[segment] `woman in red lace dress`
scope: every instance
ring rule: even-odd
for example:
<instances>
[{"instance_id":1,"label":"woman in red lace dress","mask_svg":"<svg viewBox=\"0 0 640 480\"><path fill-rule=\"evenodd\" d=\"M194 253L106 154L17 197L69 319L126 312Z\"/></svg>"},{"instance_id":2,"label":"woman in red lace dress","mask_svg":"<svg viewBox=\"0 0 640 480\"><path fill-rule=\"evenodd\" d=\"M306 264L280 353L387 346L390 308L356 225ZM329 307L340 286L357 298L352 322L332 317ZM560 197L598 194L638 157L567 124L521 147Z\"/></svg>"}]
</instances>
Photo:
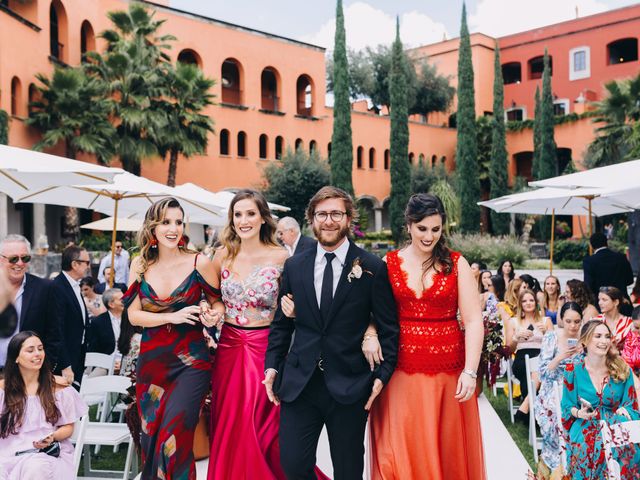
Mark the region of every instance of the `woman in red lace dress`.
<instances>
[{"instance_id":1,"label":"woman in red lace dress","mask_svg":"<svg viewBox=\"0 0 640 480\"><path fill-rule=\"evenodd\" d=\"M477 288L468 262L457 252L450 251L446 246L443 231L446 215L441 201L433 195L419 194L411 196L405 212L405 218L411 242L405 249L388 253L386 260L398 311L400 327L400 341L396 371L374 404L370 417L372 468L372 479L404 479L414 478L470 480L484 480L486 476L478 407L475 395L476 376L483 340L483 326ZM459 310L461 321L456 318Z\"/></svg>"}]
</instances>

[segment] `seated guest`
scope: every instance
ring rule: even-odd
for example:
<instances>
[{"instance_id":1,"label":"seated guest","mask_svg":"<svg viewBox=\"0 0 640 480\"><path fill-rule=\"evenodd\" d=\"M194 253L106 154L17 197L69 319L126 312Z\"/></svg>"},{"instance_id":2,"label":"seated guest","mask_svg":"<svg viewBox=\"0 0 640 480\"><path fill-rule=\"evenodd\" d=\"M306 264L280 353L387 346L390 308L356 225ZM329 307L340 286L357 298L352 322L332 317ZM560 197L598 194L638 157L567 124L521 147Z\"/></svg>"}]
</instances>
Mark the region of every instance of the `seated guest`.
<instances>
[{"instance_id":1,"label":"seated guest","mask_svg":"<svg viewBox=\"0 0 640 480\"><path fill-rule=\"evenodd\" d=\"M536 300L539 305L543 304L544 296L539 281L534 277L529 274L523 274L518 277L526 284L526 285L529 290L533 291L536 296Z\"/></svg>"},{"instance_id":2,"label":"seated guest","mask_svg":"<svg viewBox=\"0 0 640 480\"><path fill-rule=\"evenodd\" d=\"M565 288L564 295L559 298L561 304L566 301L573 301L579 304L583 312L583 321L587 321L594 318L599 314L597 309L593 304L593 296L587 285L583 281L576 279L572 279L567 281Z\"/></svg>"},{"instance_id":3,"label":"seated guest","mask_svg":"<svg viewBox=\"0 0 640 480\"><path fill-rule=\"evenodd\" d=\"M484 262L478 261L473 261L470 265L471 270L474 278L477 283L479 281L480 273L485 270L487 270L487 266Z\"/></svg>"},{"instance_id":4,"label":"seated guest","mask_svg":"<svg viewBox=\"0 0 640 480\"><path fill-rule=\"evenodd\" d=\"M553 325L557 323L556 317L559 310L560 284L559 279L552 275L548 275L544 281L543 298L541 304L545 311L545 315L551 318Z\"/></svg>"},{"instance_id":5,"label":"seated guest","mask_svg":"<svg viewBox=\"0 0 640 480\"><path fill-rule=\"evenodd\" d=\"M94 289L97 294L102 294L105 290L109 288L109 279L111 275L111 266L106 266L103 271L103 276L106 280L97 284ZM113 284L113 288L119 288L124 294L127 290L127 286L126 283L120 283L116 282Z\"/></svg>"},{"instance_id":6,"label":"seated guest","mask_svg":"<svg viewBox=\"0 0 640 480\"><path fill-rule=\"evenodd\" d=\"M480 293L481 307L483 311L490 311L491 314L497 314L498 306L498 300L493 289L492 274L490 270L483 270L478 277L478 289Z\"/></svg>"},{"instance_id":7,"label":"seated guest","mask_svg":"<svg viewBox=\"0 0 640 480\"><path fill-rule=\"evenodd\" d=\"M635 307L632 313L632 324L631 329L625 341L624 348L622 352L622 357L631 368L636 376L640 376L640 307Z\"/></svg>"},{"instance_id":8,"label":"seated guest","mask_svg":"<svg viewBox=\"0 0 640 480\"><path fill-rule=\"evenodd\" d=\"M561 404L563 429L568 436L567 445L567 476L573 480L602 479L607 478L607 463L604 459L603 445L600 422L603 421L610 425L631 420L640 420L636 391L633 387L633 381L629 366L622 359L614 346L613 335L607 323L597 320L590 320L581 329L580 343L585 352L585 356L579 356L571 363L566 366ZM622 447L612 447L613 458L621 465L621 480L640 479L640 449L633 444Z\"/></svg>"},{"instance_id":9,"label":"seated guest","mask_svg":"<svg viewBox=\"0 0 640 480\"><path fill-rule=\"evenodd\" d=\"M513 267L513 263L509 260L503 260L499 265L496 274L504 277L505 284L508 288L509 283L515 278L515 272Z\"/></svg>"},{"instance_id":10,"label":"seated guest","mask_svg":"<svg viewBox=\"0 0 640 480\"><path fill-rule=\"evenodd\" d=\"M77 477L74 468L74 448L70 440L76 421L87 413L87 408L77 392L60 377L54 377L48 364L42 341L35 332L26 331L16 334L9 343L4 378L0 383L0 478L12 480L71 479ZM46 449L59 447L59 455L55 456L45 453Z\"/></svg>"},{"instance_id":11,"label":"seated guest","mask_svg":"<svg viewBox=\"0 0 640 480\"><path fill-rule=\"evenodd\" d=\"M120 335L121 325L121 318L124 307L122 300L123 294L118 288L113 288L105 291L102 298L106 312L93 319L90 324L87 336L88 345L87 352L95 352L110 355L116 351L116 342Z\"/></svg>"},{"instance_id":12,"label":"seated guest","mask_svg":"<svg viewBox=\"0 0 640 480\"><path fill-rule=\"evenodd\" d=\"M98 316L106 311L100 294L96 294L94 290L97 284L93 277L87 276L80 281L80 285L81 293L85 301L87 307L89 318L92 319Z\"/></svg>"},{"instance_id":13,"label":"seated guest","mask_svg":"<svg viewBox=\"0 0 640 480\"><path fill-rule=\"evenodd\" d=\"M511 281L507 285L503 301L498 304L498 311L501 317L504 326L508 323L509 319L515 316L518 302L518 297L522 289L526 289L526 284L518 278ZM498 275L502 277L504 282L504 276Z\"/></svg>"},{"instance_id":14,"label":"seated guest","mask_svg":"<svg viewBox=\"0 0 640 480\"><path fill-rule=\"evenodd\" d=\"M539 425L542 438L541 460L538 466L538 479L561 478L561 463L559 441L561 431L558 426L557 407L559 399L555 393L561 391L566 365L572 362L575 355L583 351L579 345L578 340L582 323L582 310L576 302L566 302L560 311L563 328L549 330L543 337L541 352L539 358L539 371L541 383L534 407L536 419Z\"/></svg>"},{"instance_id":15,"label":"seated guest","mask_svg":"<svg viewBox=\"0 0 640 480\"><path fill-rule=\"evenodd\" d=\"M617 287L600 287L598 295L598 303L601 313L596 318L607 323L614 336L614 345L618 348L618 352L623 350L625 340L631 331L632 323L631 317L626 316L621 313L622 304L628 303L628 301L621 291Z\"/></svg>"},{"instance_id":16,"label":"seated guest","mask_svg":"<svg viewBox=\"0 0 640 480\"><path fill-rule=\"evenodd\" d=\"M527 397L528 391L525 362L525 355L534 358L539 355L544 334L553 328L551 320L541 314L537 304L535 295L532 291L527 289L518 296L518 304L515 316L510 319L505 326L506 345L515 353L513 364L513 374L519 381L523 399L521 404L515 416L515 420L528 424L529 420L529 405ZM534 380L538 383L537 373Z\"/></svg>"},{"instance_id":17,"label":"seated guest","mask_svg":"<svg viewBox=\"0 0 640 480\"><path fill-rule=\"evenodd\" d=\"M131 376L135 375L137 360L139 353L142 334L142 327L138 326L133 326L129 321L126 309L121 316L121 326L120 335L117 341L117 349L122 356L120 370L120 375Z\"/></svg>"}]
</instances>

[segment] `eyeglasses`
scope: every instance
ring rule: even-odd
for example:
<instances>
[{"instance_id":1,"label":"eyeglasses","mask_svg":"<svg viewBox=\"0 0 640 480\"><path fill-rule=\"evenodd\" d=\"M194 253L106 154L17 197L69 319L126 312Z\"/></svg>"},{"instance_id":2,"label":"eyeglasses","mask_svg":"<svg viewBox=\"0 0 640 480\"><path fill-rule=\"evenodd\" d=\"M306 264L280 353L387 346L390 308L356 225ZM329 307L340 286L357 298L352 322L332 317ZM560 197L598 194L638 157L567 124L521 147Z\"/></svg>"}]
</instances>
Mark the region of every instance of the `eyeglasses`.
<instances>
[{"instance_id":1,"label":"eyeglasses","mask_svg":"<svg viewBox=\"0 0 640 480\"><path fill-rule=\"evenodd\" d=\"M115 247L116 249L120 249L123 248L122 245L116 245Z\"/></svg>"},{"instance_id":2,"label":"eyeglasses","mask_svg":"<svg viewBox=\"0 0 640 480\"><path fill-rule=\"evenodd\" d=\"M322 223L326 221L330 217L333 222L339 222L343 219L347 212L338 211L324 212L326 211L314 212L314 219Z\"/></svg>"},{"instance_id":3,"label":"eyeglasses","mask_svg":"<svg viewBox=\"0 0 640 480\"><path fill-rule=\"evenodd\" d=\"M91 263L90 260L86 260L76 259L77 260L72 260L79 263L86 263L88 265Z\"/></svg>"},{"instance_id":4,"label":"eyeglasses","mask_svg":"<svg viewBox=\"0 0 640 480\"><path fill-rule=\"evenodd\" d=\"M31 259L31 255L25 255L17 256L19 255L11 256L0 255L1 256L7 260L10 264L17 264L20 259L24 264L29 263Z\"/></svg>"}]
</instances>

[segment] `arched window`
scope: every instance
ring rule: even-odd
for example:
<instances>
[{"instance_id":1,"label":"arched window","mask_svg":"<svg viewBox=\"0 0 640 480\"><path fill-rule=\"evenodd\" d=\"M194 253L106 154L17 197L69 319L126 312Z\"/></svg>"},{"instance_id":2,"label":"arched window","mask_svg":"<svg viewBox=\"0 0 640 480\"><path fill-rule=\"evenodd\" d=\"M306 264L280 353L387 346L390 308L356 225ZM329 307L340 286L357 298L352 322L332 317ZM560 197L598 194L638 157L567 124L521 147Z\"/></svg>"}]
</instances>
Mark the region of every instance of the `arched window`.
<instances>
[{"instance_id":1,"label":"arched window","mask_svg":"<svg viewBox=\"0 0 640 480\"><path fill-rule=\"evenodd\" d=\"M331 161L331 156L332 144L330 141L327 146L327 157L329 164Z\"/></svg>"},{"instance_id":2,"label":"arched window","mask_svg":"<svg viewBox=\"0 0 640 480\"><path fill-rule=\"evenodd\" d=\"M268 155L268 136L265 134L261 134L259 138L259 158L262 159L266 159Z\"/></svg>"},{"instance_id":3,"label":"arched window","mask_svg":"<svg viewBox=\"0 0 640 480\"><path fill-rule=\"evenodd\" d=\"M295 140L295 144L294 144L296 152L299 149L303 148L303 143L302 139L298 138Z\"/></svg>"},{"instance_id":4,"label":"arched window","mask_svg":"<svg viewBox=\"0 0 640 480\"><path fill-rule=\"evenodd\" d=\"M444 166L446 163L446 156L442 156L441 159L441 164Z\"/></svg>"},{"instance_id":5,"label":"arched window","mask_svg":"<svg viewBox=\"0 0 640 480\"><path fill-rule=\"evenodd\" d=\"M237 156L240 157L246 157L246 133L243 131L239 131L237 137Z\"/></svg>"},{"instance_id":6,"label":"arched window","mask_svg":"<svg viewBox=\"0 0 640 480\"><path fill-rule=\"evenodd\" d=\"M425 156L424 154L419 154L418 161L419 165L424 166Z\"/></svg>"},{"instance_id":7,"label":"arched window","mask_svg":"<svg viewBox=\"0 0 640 480\"><path fill-rule=\"evenodd\" d=\"M11 115L16 116L20 115L22 113L21 104L22 92L21 87L21 83L18 77L13 76L11 83Z\"/></svg>"},{"instance_id":8,"label":"arched window","mask_svg":"<svg viewBox=\"0 0 640 480\"><path fill-rule=\"evenodd\" d=\"M437 157L434 153L431 158L431 167L434 168L435 168L437 161Z\"/></svg>"},{"instance_id":9,"label":"arched window","mask_svg":"<svg viewBox=\"0 0 640 480\"><path fill-rule=\"evenodd\" d=\"M542 78L543 73L544 69L544 56L539 56L532 58L528 61L529 75L529 79L538 79ZM549 66L550 74L553 75L553 61L552 56L549 55L548 59L549 61Z\"/></svg>"},{"instance_id":10,"label":"arched window","mask_svg":"<svg viewBox=\"0 0 640 480\"><path fill-rule=\"evenodd\" d=\"M610 65L630 62L638 60L638 40L635 38L625 38L614 41L607 45L608 63Z\"/></svg>"},{"instance_id":11,"label":"arched window","mask_svg":"<svg viewBox=\"0 0 640 480\"><path fill-rule=\"evenodd\" d=\"M520 62L510 62L502 65L502 72L504 84L515 84L520 83L522 79L521 64Z\"/></svg>"},{"instance_id":12,"label":"arched window","mask_svg":"<svg viewBox=\"0 0 640 480\"><path fill-rule=\"evenodd\" d=\"M311 79L308 75L302 75L298 77L296 84L297 114L303 116L313 116L313 87Z\"/></svg>"},{"instance_id":13,"label":"arched window","mask_svg":"<svg viewBox=\"0 0 640 480\"><path fill-rule=\"evenodd\" d=\"M221 99L223 104L224 103L235 105L242 105L243 99L243 83L242 66L237 60L230 58L223 62L221 71L222 95Z\"/></svg>"},{"instance_id":14,"label":"arched window","mask_svg":"<svg viewBox=\"0 0 640 480\"><path fill-rule=\"evenodd\" d=\"M280 86L279 75L276 69L272 67L268 67L263 70L261 76L261 109L269 111L280 111L280 106L279 90Z\"/></svg>"},{"instance_id":15,"label":"arched window","mask_svg":"<svg viewBox=\"0 0 640 480\"><path fill-rule=\"evenodd\" d=\"M532 169L533 152L529 151L517 152L513 157L515 162L516 170L516 175L524 178L529 181L533 180Z\"/></svg>"},{"instance_id":16,"label":"arched window","mask_svg":"<svg viewBox=\"0 0 640 480\"><path fill-rule=\"evenodd\" d=\"M375 153L376 155L375 147L374 149L373 147L369 149L369 169L374 169L375 167Z\"/></svg>"},{"instance_id":17,"label":"arched window","mask_svg":"<svg viewBox=\"0 0 640 480\"><path fill-rule=\"evenodd\" d=\"M92 26L89 21L86 20L82 22L81 29L81 35L80 42L81 54L83 55L89 51L95 51L95 34Z\"/></svg>"},{"instance_id":18,"label":"arched window","mask_svg":"<svg viewBox=\"0 0 640 480\"><path fill-rule=\"evenodd\" d=\"M36 85L32 83L29 85L28 92L28 102L29 100L28 108L28 112L31 113L32 109L31 103L41 100L41 96L40 92L36 86Z\"/></svg>"},{"instance_id":19,"label":"arched window","mask_svg":"<svg viewBox=\"0 0 640 480\"><path fill-rule=\"evenodd\" d=\"M410 152L408 158L409 163L412 165L414 164L415 156L416 155L412 152Z\"/></svg>"},{"instance_id":20,"label":"arched window","mask_svg":"<svg viewBox=\"0 0 640 480\"><path fill-rule=\"evenodd\" d=\"M229 155L229 131L226 129L224 129L220 131L220 155Z\"/></svg>"},{"instance_id":21,"label":"arched window","mask_svg":"<svg viewBox=\"0 0 640 480\"><path fill-rule=\"evenodd\" d=\"M275 140L275 157L278 161L282 159L283 145L284 141L282 136L277 136Z\"/></svg>"},{"instance_id":22,"label":"arched window","mask_svg":"<svg viewBox=\"0 0 640 480\"><path fill-rule=\"evenodd\" d=\"M362 146L358 146L357 149L357 168L363 168L363 148Z\"/></svg>"},{"instance_id":23,"label":"arched window","mask_svg":"<svg viewBox=\"0 0 640 480\"><path fill-rule=\"evenodd\" d=\"M68 36L66 11L60 0L53 0L50 6L49 15L50 13L50 20L49 24L50 28L50 55L55 58L61 61L66 61L67 57L67 53L65 50L65 44Z\"/></svg>"},{"instance_id":24,"label":"arched window","mask_svg":"<svg viewBox=\"0 0 640 480\"><path fill-rule=\"evenodd\" d=\"M194 65L202 69L202 61L200 55L192 49L184 49L178 54L177 61L184 64L189 64Z\"/></svg>"},{"instance_id":25,"label":"arched window","mask_svg":"<svg viewBox=\"0 0 640 480\"><path fill-rule=\"evenodd\" d=\"M390 151L389 149L385 149L384 154L384 170L389 170L390 168Z\"/></svg>"},{"instance_id":26,"label":"arched window","mask_svg":"<svg viewBox=\"0 0 640 480\"><path fill-rule=\"evenodd\" d=\"M309 152L310 156L315 151L317 151L317 144L315 140L311 140L309 144Z\"/></svg>"}]
</instances>

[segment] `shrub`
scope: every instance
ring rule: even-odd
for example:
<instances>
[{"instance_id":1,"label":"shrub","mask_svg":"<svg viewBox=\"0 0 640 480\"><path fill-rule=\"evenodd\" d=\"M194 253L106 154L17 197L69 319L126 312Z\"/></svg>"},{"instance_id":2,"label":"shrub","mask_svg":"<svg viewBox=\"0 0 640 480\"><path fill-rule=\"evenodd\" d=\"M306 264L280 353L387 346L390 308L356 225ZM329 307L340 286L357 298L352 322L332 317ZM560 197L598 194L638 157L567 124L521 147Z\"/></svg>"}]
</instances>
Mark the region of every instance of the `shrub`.
<instances>
[{"instance_id":1,"label":"shrub","mask_svg":"<svg viewBox=\"0 0 640 480\"><path fill-rule=\"evenodd\" d=\"M464 235L456 233L449 237L449 245L452 249L460 252L469 262L480 261L493 266L497 266L502 260L507 259L513 262L514 266L519 267L523 266L524 262L530 258L529 252L527 246L522 244L514 237L495 237L479 234Z\"/></svg>"},{"instance_id":2,"label":"shrub","mask_svg":"<svg viewBox=\"0 0 640 480\"><path fill-rule=\"evenodd\" d=\"M588 243L586 239L580 240L560 240L555 242L554 251L554 262L561 264L563 262L579 262L581 267L581 263L584 257L588 255Z\"/></svg>"}]
</instances>

